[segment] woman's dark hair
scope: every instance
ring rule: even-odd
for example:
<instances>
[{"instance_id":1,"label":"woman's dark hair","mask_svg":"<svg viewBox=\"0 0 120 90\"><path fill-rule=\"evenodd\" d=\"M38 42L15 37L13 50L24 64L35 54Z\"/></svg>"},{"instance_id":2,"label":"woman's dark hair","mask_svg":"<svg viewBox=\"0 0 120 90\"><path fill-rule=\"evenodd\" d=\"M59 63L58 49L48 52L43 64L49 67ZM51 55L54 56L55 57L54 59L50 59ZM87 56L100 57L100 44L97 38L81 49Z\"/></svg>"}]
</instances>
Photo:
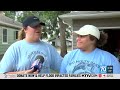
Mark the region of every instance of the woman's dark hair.
<instances>
[{"instance_id":1,"label":"woman's dark hair","mask_svg":"<svg viewBox=\"0 0 120 90\"><path fill-rule=\"evenodd\" d=\"M95 37L91 35L90 36L89 34L90 38L91 41L96 40L96 44L95 45L96 47L100 47L104 46L107 42L108 37L107 33L103 32L102 30L100 33L100 39L99 40Z\"/></svg>"}]
</instances>

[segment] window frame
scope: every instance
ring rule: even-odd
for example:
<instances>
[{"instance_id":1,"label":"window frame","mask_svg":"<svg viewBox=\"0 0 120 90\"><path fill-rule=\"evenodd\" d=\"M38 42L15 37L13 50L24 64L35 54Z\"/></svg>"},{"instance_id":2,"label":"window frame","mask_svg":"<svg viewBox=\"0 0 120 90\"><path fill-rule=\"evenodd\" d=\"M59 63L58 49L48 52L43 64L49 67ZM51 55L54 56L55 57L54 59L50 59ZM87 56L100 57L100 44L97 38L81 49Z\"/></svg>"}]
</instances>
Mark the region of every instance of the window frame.
<instances>
[{"instance_id":1,"label":"window frame","mask_svg":"<svg viewBox=\"0 0 120 90\"><path fill-rule=\"evenodd\" d=\"M4 27L3 29L2 27L2 44L8 44L8 29ZM7 34L6 39L7 37L7 41L5 42L3 42L4 35L3 34L3 30L6 30Z\"/></svg>"},{"instance_id":2,"label":"window frame","mask_svg":"<svg viewBox=\"0 0 120 90\"><path fill-rule=\"evenodd\" d=\"M15 30L14 33L14 40L18 40L18 32L20 31ZM17 31L17 36L16 34Z\"/></svg>"}]
</instances>

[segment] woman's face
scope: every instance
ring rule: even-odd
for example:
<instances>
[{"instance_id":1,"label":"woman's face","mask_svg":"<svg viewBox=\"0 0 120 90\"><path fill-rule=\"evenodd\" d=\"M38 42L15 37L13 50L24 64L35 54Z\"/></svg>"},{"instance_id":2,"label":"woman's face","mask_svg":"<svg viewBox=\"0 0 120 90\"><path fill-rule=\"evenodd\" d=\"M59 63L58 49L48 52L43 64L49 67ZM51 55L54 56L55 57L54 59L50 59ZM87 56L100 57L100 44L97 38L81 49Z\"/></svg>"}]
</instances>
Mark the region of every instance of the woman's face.
<instances>
[{"instance_id":1,"label":"woman's face","mask_svg":"<svg viewBox=\"0 0 120 90\"><path fill-rule=\"evenodd\" d=\"M77 35L76 42L77 40L77 47L83 50L85 50L90 49L88 48L94 45L94 41L91 41L89 35Z\"/></svg>"},{"instance_id":2,"label":"woman's face","mask_svg":"<svg viewBox=\"0 0 120 90\"><path fill-rule=\"evenodd\" d=\"M25 31L26 35L26 38L32 41L38 41L40 39L42 30L42 26L40 25L38 26L37 26L33 28L29 26L28 25Z\"/></svg>"}]
</instances>

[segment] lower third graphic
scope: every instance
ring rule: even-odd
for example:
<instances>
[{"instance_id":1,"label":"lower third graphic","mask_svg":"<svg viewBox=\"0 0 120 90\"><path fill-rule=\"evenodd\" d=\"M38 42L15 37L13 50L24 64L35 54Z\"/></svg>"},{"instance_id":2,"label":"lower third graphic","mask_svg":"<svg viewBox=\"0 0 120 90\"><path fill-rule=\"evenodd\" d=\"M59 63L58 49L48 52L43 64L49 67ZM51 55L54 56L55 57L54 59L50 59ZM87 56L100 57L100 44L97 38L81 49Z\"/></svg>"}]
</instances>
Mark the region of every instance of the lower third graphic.
<instances>
[{"instance_id":1,"label":"lower third graphic","mask_svg":"<svg viewBox=\"0 0 120 90\"><path fill-rule=\"evenodd\" d=\"M100 66L100 73L103 74L107 74L111 73L112 75L113 71L113 66L111 65L107 66Z\"/></svg>"}]
</instances>

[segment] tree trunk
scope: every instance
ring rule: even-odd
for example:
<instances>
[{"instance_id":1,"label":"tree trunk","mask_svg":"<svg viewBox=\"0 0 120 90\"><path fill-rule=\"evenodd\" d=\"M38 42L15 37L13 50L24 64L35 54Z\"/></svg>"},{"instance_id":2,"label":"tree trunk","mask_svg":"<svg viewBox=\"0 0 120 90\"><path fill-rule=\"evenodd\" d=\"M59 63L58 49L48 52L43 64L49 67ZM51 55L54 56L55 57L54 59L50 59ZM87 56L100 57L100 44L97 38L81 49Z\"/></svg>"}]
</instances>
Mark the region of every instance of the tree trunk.
<instances>
[{"instance_id":1,"label":"tree trunk","mask_svg":"<svg viewBox=\"0 0 120 90\"><path fill-rule=\"evenodd\" d=\"M60 36L61 48L60 46L61 50L61 53L60 53L63 58L67 53L67 49L66 40L65 33L66 27L69 27L67 25L63 23L63 21L59 18L60 31Z\"/></svg>"}]
</instances>

